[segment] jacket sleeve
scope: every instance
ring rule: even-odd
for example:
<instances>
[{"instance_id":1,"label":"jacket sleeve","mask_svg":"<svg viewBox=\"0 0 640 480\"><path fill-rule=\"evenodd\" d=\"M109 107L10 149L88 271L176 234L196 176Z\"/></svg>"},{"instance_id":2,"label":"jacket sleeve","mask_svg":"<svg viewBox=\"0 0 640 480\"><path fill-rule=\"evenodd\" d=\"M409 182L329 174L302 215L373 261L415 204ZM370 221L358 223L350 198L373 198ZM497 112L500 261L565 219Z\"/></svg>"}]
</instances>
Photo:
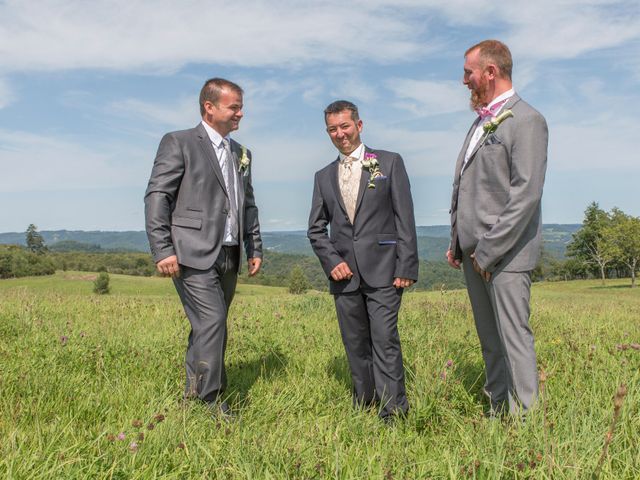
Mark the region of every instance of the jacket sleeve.
<instances>
[{"instance_id":1,"label":"jacket sleeve","mask_svg":"<svg viewBox=\"0 0 640 480\"><path fill-rule=\"evenodd\" d=\"M248 258L262 258L262 244L258 214L258 209L255 203L254 191L252 186L251 169L252 162L250 161L248 168L248 178L247 185L245 189L244 210L244 230L243 234L245 251ZM250 160L252 159L251 152L247 150L247 154Z\"/></svg>"},{"instance_id":2,"label":"jacket sleeve","mask_svg":"<svg viewBox=\"0 0 640 480\"><path fill-rule=\"evenodd\" d=\"M321 191L319 183L319 173L315 173L314 188L310 213L309 218L307 235L310 241L312 248L319 259L322 267L326 275L330 278L331 271L344 260L335 249L328 234L327 226L330 222L330 218Z\"/></svg>"},{"instance_id":3,"label":"jacket sleeve","mask_svg":"<svg viewBox=\"0 0 640 480\"><path fill-rule=\"evenodd\" d=\"M160 142L145 195L145 225L152 255L156 263L163 259L175 254L174 248L171 237L171 215L184 173L184 157L178 141L173 134L166 134Z\"/></svg>"},{"instance_id":4,"label":"jacket sleeve","mask_svg":"<svg viewBox=\"0 0 640 480\"><path fill-rule=\"evenodd\" d=\"M417 238L414 215L414 211L409 179L401 156L397 155L392 164L392 170L390 175L391 185L391 197L397 235L395 278L405 278L417 280L419 264L417 246Z\"/></svg>"},{"instance_id":5,"label":"jacket sleeve","mask_svg":"<svg viewBox=\"0 0 640 480\"><path fill-rule=\"evenodd\" d=\"M480 239L475 251L475 257L480 267L489 272L493 272L500 261L520 240L532 218L538 213L541 200L546 169L547 160L548 130L545 119L539 113L536 112L521 118L514 135L514 139L511 149L511 166L509 196L507 203L493 227Z\"/></svg>"}]
</instances>

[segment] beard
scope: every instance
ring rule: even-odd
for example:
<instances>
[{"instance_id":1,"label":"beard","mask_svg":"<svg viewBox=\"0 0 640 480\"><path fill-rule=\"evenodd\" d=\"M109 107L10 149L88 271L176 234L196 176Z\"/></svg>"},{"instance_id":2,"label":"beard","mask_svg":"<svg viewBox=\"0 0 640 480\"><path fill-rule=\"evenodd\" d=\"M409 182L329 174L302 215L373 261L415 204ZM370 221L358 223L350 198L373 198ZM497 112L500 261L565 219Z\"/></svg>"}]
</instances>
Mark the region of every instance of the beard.
<instances>
[{"instance_id":1,"label":"beard","mask_svg":"<svg viewBox=\"0 0 640 480\"><path fill-rule=\"evenodd\" d=\"M471 90L470 105L471 108L474 112L478 109L487 105L487 103L485 100L488 89L488 82L483 80L477 87Z\"/></svg>"}]
</instances>

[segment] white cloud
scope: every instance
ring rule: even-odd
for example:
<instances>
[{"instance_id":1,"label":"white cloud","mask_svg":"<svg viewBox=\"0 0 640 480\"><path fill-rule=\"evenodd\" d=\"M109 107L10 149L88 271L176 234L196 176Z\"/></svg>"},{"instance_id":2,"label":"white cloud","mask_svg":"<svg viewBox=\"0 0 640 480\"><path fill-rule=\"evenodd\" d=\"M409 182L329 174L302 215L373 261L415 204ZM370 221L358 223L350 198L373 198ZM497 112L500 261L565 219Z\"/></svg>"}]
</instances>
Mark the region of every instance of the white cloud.
<instances>
[{"instance_id":1,"label":"white cloud","mask_svg":"<svg viewBox=\"0 0 640 480\"><path fill-rule=\"evenodd\" d=\"M185 97L171 104L164 104L157 102L148 102L132 98L126 99L112 103L107 109L114 114L143 120L158 125L173 129L183 129L197 124L200 120L199 110L197 98L187 98Z\"/></svg>"},{"instance_id":2,"label":"white cloud","mask_svg":"<svg viewBox=\"0 0 640 480\"><path fill-rule=\"evenodd\" d=\"M33 190L59 190L85 188L110 188L128 186L144 186L150 170L149 154L125 145L94 145L87 147L74 140L68 140L38 135L28 132L0 130L0 167L3 173L0 177L0 192L15 192Z\"/></svg>"},{"instance_id":3,"label":"white cloud","mask_svg":"<svg viewBox=\"0 0 640 480\"><path fill-rule=\"evenodd\" d=\"M371 10L335 0L321 3L300 3L292 1L264 2L258 0L242 2L207 2L203 0L193 0L177 3L169 0L132 2L125 0L85 2L78 0L51 0L39 2L6 1L0 4L0 63L5 71L92 68L174 71L189 63L207 63L250 66L286 66L297 67L314 62L331 62L335 64L350 64L357 60L383 62L413 58L428 51L428 47L416 37L415 32L421 28L416 21L399 11L392 12L381 21Z\"/></svg>"},{"instance_id":4,"label":"white cloud","mask_svg":"<svg viewBox=\"0 0 640 480\"><path fill-rule=\"evenodd\" d=\"M4 108L15 100L15 95L8 83L4 79L0 78L0 109Z\"/></svg>"},{"instance_id":5,"label":"white cloud","mask_svg":"<svg viewBox=\"0 0 640 480\"><path fill-rule=\"evenodd\" d=\"M396 102L396 106L410 111L417 115L430 116L461 111L468 108L468 91L461 82L451 81L418 80L410 79L394 78L387 81L385 85L402 101Z\"/></svg>"}]
</instances>

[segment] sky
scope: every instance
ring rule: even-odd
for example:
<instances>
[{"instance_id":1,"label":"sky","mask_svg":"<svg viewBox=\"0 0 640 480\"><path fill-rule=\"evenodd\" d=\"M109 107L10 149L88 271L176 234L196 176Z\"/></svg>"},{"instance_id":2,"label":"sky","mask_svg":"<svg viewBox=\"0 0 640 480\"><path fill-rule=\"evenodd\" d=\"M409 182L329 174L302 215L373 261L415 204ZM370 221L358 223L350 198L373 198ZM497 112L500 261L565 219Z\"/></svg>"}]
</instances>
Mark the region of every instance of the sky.
<instances>
[{"instance_id":1,"label":"sky","mask_svg":"<svg viewBox=\"0 0 640 480\"><path fill-rule=\"evenodd\" d=\"M349 99L358 105L364 124L362 139L370 147L400 152L410 177L417 225L447 225L455 160L475 115L469 108L469 91L461 84L465 49L482 40L497 37L510 47L514 60L514 89L546 117L550 132L548 166L543 198L543 223L581 223L586 206L595 200L606 211L614 207L640 217L638 138L640 131L640 3L636 0L514 0L507 2L476 0L338 0L150 1L0 0L0 232L23 231L32 222L42 230L144 230L143 196L160 139L165 132L193 128L199 121L198 94L206 78L225 77L244 88L244 117L233 137L253 152L253 181L263 231L306 229L314 173L338 155L324 129L323 108L336 99Z\"/></svg>"}]
</instances>

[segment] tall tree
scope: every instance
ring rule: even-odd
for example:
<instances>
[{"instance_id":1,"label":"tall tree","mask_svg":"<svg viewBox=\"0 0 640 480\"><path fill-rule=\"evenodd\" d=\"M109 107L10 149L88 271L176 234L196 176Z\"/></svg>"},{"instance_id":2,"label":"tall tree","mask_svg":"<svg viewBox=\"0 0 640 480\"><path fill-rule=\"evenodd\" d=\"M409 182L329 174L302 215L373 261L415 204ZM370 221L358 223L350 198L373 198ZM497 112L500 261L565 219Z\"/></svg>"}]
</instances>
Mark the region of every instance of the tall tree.
<instances>
[{"instance_id":1,"label":"tall tree","mask_svg":"<svg viewBox=\"0 0 640 480\"><path fill-rule=\"evenodd\" d=\"M573 257L591 266L599 272L603 285L605 282L606 272L606 268L615 258L607 243L604 233L605 229L613 223L610 214L600 208L596 202L592 202L585 211L585 215L582 228L573 234L573 239L567 247L567 253L569 257Z\"/></svg>"},{"instance_id":2,"label":"tall tree","mask_svg":"<svg viewBox=\"0 0 640 480\"><path fill-rule=\"evenodd\" d=\"M612 214L613 221L612 224L604 229L604 234L609 243L608 247L615 258L626 266L630 270L632 282L631 287L636 287L636 271L640 265L640 218L627 215L615 208Z\"/></svg>"},{"instance_id":3,"label":"tall tree","mask_svg":"<svg viewBox=\"0 0 640 480\"><path fill-rule=\"evenodd\" d=\"M27 247L30 251L34 253L41 254L46 253L47 249L44 240L42 236L37 230L37 226L31 223L26 230L26 243Z\"/></svg>"}]
</instances>

